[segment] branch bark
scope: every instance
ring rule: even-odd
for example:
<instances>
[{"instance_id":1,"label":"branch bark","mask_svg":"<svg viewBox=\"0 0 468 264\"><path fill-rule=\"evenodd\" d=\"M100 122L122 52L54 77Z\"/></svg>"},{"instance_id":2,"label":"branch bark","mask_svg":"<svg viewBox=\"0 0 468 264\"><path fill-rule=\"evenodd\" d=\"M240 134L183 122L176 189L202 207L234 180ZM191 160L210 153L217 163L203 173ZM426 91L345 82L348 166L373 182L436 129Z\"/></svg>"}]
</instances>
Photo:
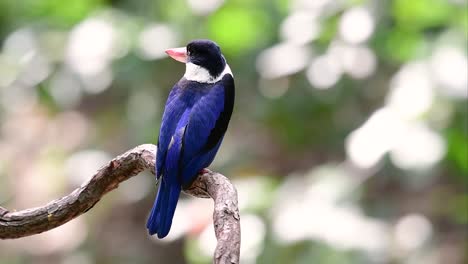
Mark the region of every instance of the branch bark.
<instances>
[{"instance_id":1,"label":"branch bark","mask_svg":"<svg viewBox=\"0 0 468 264\"><path fill-rule=\"evenodd\" d=\"M13 239L32 235L47 231L59 226L90 210L101 198L105 194L112 190L117 188L120 183L148 169L154 174L156 146L148 144L144 144L130 150L112 160L106 165L99 169L93 177L71 193L59 199L54 200L43 206L19 211L11 212L4 208L0 207L0 239ZM218 242L214 256L214 263L239 263L240 249L240 221L236 189L226 177L218 173L205 169L185 192L193 196L203 198L212 198L214 202L214 211L213 215L215 232Z\"/></svg>"}]
</instances>

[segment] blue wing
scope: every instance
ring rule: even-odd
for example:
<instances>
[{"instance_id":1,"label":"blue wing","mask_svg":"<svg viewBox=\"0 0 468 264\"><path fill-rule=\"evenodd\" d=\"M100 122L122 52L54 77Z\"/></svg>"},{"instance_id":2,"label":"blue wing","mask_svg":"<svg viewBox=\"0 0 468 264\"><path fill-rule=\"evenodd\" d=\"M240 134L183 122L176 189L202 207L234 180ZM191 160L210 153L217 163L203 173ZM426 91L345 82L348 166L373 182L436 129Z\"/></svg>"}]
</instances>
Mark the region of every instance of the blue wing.
<instances>
[{"instance_id":1,"label":"blue wing","mask_svg":"<svg viewBox=\"0 0 468 264\"><path fill-rule=\"evenodd\" d=\"M178 82L173 88L170 93L167 100L161 124L160 132L158 142L157 154L156 167L157 179L162 175L164 163L166 158L167 151L172 138L177 128L179 121L184 113L186 113L188 107L187 104L180 95L181 95L182 89Z\"/></svg>"},{"instance_id":2,"label":"blue wing","mask_svg":"<svg viewBox=\"0 0 468 264\"><path fill-rule=\"evenodd\" d=\"M225 75L221 81L216 84L204 95L200 99L196 101L191 109L188 123L186 127L182 143L181 159L179 161L181 183L185 186L189 185L193 181L200 170L210 165L214 158L223 138L228 126L232 112L234 103L234 82L231 75Z\"/></svg>"}]
</instances>

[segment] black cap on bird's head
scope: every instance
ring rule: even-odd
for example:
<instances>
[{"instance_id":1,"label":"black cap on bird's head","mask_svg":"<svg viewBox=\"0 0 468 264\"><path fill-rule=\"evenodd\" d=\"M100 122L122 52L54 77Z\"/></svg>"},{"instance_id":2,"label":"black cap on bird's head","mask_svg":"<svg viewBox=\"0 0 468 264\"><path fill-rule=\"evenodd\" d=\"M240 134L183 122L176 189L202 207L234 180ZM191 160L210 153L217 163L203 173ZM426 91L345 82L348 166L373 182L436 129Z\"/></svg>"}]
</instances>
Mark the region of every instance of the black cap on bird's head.
<instances>
[{"instance_id":1,"label":"black cap on bird's head","mask_svg":"<svg viewBox=\"0 0 468 264\"><path fill-rule=\"evenodd\" d=\"M201 39L199 40L194 40L188 43L186 47L169 49L165 51L169 56L178 61L186 63L191 63L201 67L205 69L209 72L211 76L217 76L221 74L226 66L226 62L222 54L219 46L215 42L208 40Z\"/></svg>"}]
</instances>

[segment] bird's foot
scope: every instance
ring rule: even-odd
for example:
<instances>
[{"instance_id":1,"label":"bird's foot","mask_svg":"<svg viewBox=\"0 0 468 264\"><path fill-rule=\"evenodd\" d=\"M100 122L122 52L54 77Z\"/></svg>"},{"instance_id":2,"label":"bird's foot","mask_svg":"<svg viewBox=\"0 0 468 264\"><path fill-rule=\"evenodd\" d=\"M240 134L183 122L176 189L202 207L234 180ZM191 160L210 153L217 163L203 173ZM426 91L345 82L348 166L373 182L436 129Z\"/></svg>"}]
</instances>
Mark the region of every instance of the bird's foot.
<instances>
[{"instance_id":1,"label":"bird's foot","mask_svg":"<svg viewBox=\"0 0 468 264\"><path fill-rule=\"evenodd\" d=\"M199 174L202 174L200 175L207 173L209 173L209 170L205 168L203 170L202 168L199 172Z\"/></svg>"}]
</instances>

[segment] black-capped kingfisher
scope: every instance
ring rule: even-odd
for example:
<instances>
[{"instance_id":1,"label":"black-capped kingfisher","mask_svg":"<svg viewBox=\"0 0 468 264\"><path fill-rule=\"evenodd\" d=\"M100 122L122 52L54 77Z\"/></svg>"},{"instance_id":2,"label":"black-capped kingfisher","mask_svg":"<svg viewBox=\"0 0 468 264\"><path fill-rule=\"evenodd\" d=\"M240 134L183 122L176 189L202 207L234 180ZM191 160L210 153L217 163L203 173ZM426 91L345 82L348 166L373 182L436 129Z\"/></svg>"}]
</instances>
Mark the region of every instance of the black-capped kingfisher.
<instances>
[{"instance_id":1,"label":"black-capped kingfisher","mask_svg":"<svg viewBox=\"0 0 468 264\"><path fill-rule=\"evenodd\" d=\"M168 97L162 119L158 143L156 165L156 178L160 181L158 193L147 223L148 230L151 235L157 234L158 238L164 238L169 232L181 190L186 187L190 186L200 172L211 164L220 146L229 123L233 109L235 95L233 74L223 55L219 46L211 40L193 40L185 47L165 50L167 54L174 59L185 64L186 68L184 75L173 87Z\"/></svg>"}]
</instances>

